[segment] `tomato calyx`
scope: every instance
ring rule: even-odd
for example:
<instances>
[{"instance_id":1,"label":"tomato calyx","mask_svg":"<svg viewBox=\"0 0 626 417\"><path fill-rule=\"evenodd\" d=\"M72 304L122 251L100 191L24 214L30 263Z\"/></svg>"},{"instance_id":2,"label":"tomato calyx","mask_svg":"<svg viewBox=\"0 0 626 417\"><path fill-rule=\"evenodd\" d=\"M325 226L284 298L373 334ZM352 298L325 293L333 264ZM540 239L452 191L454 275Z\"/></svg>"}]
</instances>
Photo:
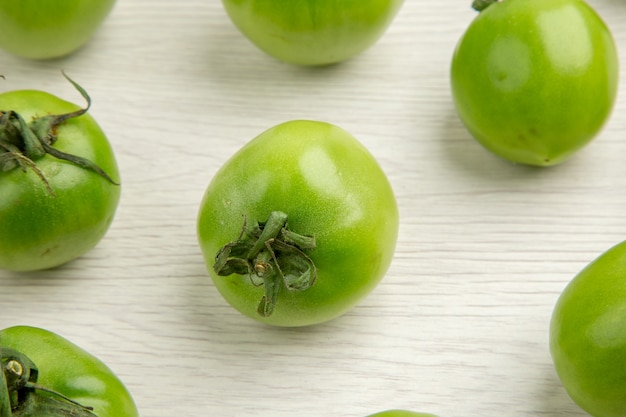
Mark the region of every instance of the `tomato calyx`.
<instances>
[{"instance_id":1,"label":"tomato calyx","mask_svg":"<svg viewBox=\"0 0 626 417\"><path fill-rule=\"evenodd\" d=\"M312 260L304 251L312 249L316 246L314 237L301 235L289 230L287 224L287 214L279 211L273 211L269 216L266 222L255 222L249 225L245 219L240 235L236 241L227 244L221 248L215 258L214 271L220 276L227 276L232 274L247 275L254 286L264 286L265 292L258 306L257 313L264 317L271 316L275 308L279 291L283 287L290 291L305 291L313 285L317 276L317 270Z\"/></svg>"},{"instance_id":2,"label":"tomato calyx","mask_svg":"<svg viewBox=\"0 0 626 417\"><path fill-rule=\"evenodd\" d=\"M0 372L0 417L97 417L93 412L93 408L84 406L57 392L37 384L38 370L35 364L27 356L16 350L2 347L0 351L1 355L2 372ZM41 392L48 394L43 396Z\"/></svg>"},{"instance_id":3,"label":"tomato calyx","mask_svg":"<svg viewBox=\"0 0 626 417\"><path fill-rule=\"evenodd\" d=\"M85 107L73 112L57 115L48 115L35 118L29 123L18 113L12 110L0 110L0 172L8 171L19 167L24 172L28 169L32 169L42 181L51 195L55 194L44 174L37 166L35 161L46 155L50 155L58 159L65 160L84 169L94 172L113 184L120 185L95 163L85 158L60 151L52 146L56 142L57 138L55 131L62 123L70 119L79 117L88 112L91 105L91 99L83 88L63 73L64 77L72 84L87 102Z\"/></svg>"},{"instance_id":4,"label":"tomato calyx","mask_svg":"<svg viewBox=\"0 0 626 417\"><path fill-rule=\"evenodd\" d=\"M484 10L491 5L498 2L503 1L501 0L474 0L472 4L472 8L477 11L480 12Z\"/></svg>"}]
</instances>

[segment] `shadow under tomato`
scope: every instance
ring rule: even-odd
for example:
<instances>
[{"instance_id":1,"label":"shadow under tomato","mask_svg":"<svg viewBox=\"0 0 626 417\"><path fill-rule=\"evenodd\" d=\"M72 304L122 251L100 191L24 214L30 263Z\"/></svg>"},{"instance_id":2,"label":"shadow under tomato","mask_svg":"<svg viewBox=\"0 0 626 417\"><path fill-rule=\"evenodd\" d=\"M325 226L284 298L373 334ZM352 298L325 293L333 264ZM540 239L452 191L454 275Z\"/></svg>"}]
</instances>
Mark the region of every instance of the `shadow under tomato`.
<instances>
[{"instance_id":1,"label":"shadow under tomato","mask_svg":"<svg viewBox=\"0 0 626 417\"><path fill-rule=\"evenodd\" d=\"M521 184L537 181L543 181L556 175L560 176L566 175L569 170L576 169L576 159L583 156L584 148L578 155L574 155L568 160L558 165L546 167L532 166L510 162L492 153L475 140L460 120L452 104L448 112L446 121L441 127L441 150L448 164L451 164L450 169L459 170L461 174L480 179L493 185L504 184L514 188L518 180Z\"/></svg>"},{"instance_id":2,"label":"shadow under tomato","mask_svg":"<svg viewBox=\"0 0 626 417\"><path fill-rule=\"evenodd\" d=\"M538 403L541 407L539 415L549 417L585 417L589 415L578 407L568 395L557 376L551 365L546 371L545 378L538 382L536 388Z\"/></svg>"}]
</instances>

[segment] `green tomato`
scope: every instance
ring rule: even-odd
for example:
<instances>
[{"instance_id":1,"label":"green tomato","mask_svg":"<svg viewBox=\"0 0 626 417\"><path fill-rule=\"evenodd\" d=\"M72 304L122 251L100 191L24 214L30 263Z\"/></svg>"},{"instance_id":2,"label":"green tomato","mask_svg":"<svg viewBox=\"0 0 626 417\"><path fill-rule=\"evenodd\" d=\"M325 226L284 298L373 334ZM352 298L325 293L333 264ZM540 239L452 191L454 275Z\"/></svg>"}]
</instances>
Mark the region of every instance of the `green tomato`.
<instances>
[{"instance_id":1,"label":"green tomato","mask_svg":"<svg viewBox=\"0 0 626 417\"><path fill-rule=\"evenodd\" d=\"M556 370L561 381L567 392L576 403L594 417L623 417L626 410L626 368L624 364L626 357L626 242L622 242L608 250L591 263L574 278L561 294L554 309L550 327L550 348Z\"/></svg>"},{"instance_id":2,"label":"green tomato","mask_svg":"<svg viewBox=\"0 0 626 417\"><path fill-rule=\"evenodd\" d=\"M435 415L404 410L389 410L381 412L368 416L369 417L436 417Z\"/></svg>"},{"instance_id":3,"label":"green tomato","mask_svg":"<svg viewBox=\"0 0 626 417\"><path fill-rule=\"evenodd\" d=\"M88 107L83 109L46 92L29 90L21 90L0 94L0 206L0 268L17 271L36 270L56 267L80 256L94 247L103 237L112 221L120 197L119 174L112 148L94 119L86 113ZM74 83L84 97L90 102L84 90Z\"/></svg>"},{"instance_id":4,"label":"green tomato","mask_svg":"<svg viewBox=\"0 0 626 417\"><path fill-rule=\"evenodd\" d=\"M33 59L45 59L61 57L70 54L86 43L100 26L107 16L114 5L115 0L0 0L0 47L18 56Z\"/></svg>"},{"instance_id":5,"label":"green tomato","mask_svg":"<svg viewBox=\"0 0 626 417\"><path fill-rule=\"evenodd\" d=\"M255 45L268 54L287 63L310 66L337 63L348 59L368 49L382 36L402 5L403 0L223 0L223 4L234 25Z\"/></svg>"},{"instance_id":6,"label":"green tomato","mask_svg":"<svg viewBox=\"0 0 626 417\"><path fill-rule=\"evenodd\" d=\"M591 7L581 0L505 0L491 4L492 0L483 0L487 5L473 21L459 42L454 53L451 68L451 86L455 104L460 118L475 139L493 153L513 162L539 166L554 165L563 162L595 137L609 116L616 98L618 81L618 61L615 43L607 27Z\"/></svg>"},{"instance_id":7,"label":"green tomato","mask_svg":"<svg viewBox=\"0 0 626 417\"><path fill-rule=\"evenodd\" d=\"M265 131L241 149L218 171L206 190L198 216L198 238L213 282L226 301L246 316L277 326L305 326L324 322L344 314L375 288L387 270L393 257L398 231L398 210L394 194L387 178L374 158L355 138L339 127L323 122L299 120L284 123Z\"/></svg>"},{"instance_id":8,"label":"green tomato","mask_svg":"<svg viewBox=\"0 0 626 417\"><path fill-rule=\"evenodd\" d=\"M130 393L117 376L100 360L59 335L43 329L25 326L15 326L0 331L0 351L2 358L2 371L0 377L0 397L3 401L0 407L0 417L52 417L65 416L88 417L138 417L138 412Z\"/></svg>"}]
</instances>

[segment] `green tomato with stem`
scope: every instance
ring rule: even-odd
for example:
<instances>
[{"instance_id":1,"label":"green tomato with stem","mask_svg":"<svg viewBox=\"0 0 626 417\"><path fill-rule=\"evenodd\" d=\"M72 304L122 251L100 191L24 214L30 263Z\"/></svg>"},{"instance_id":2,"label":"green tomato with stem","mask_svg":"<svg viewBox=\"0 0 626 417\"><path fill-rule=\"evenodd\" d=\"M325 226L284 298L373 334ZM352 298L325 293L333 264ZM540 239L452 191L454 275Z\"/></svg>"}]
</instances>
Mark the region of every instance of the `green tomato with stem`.
<instances>
[{"instance_id":1,"label":"green tomato with stem","mask_svg":"<svg viewBox=\"0 0 626 417\"><path fill-rule=\"evenodd\" d=\"M608 119L617 95L618 79L618 60L615 42L608 28L597 13L582 0L477 0L474 4L480 11L460 40L454 52L451 68L451 86L455 105L461 120L475 139L493 153L512 162L538 166L554 165L565 161L595 137Z\"/></svg>"},{"instance_id":2,"label":"green tomato with stem","mask_svg":"<svg viewBox=\"0 0 626 417\"><path fill-rule=\"evenodd\" d=\"M326 65L341 62L361 53L372 46L384 33L393 20L404 0L223 0L223 4L234 25L256 46L268 54L282 61L296 65L313 66Z\"/></svg>"},{"instance_id":3,"label":"green tomato with stem","mask_svg":"<svg viewBox=\"0 0 626 417\"><path fill-rule=\"evenodd\" d=\"M16 326L0 330L0 352L2 369L0 373L0 417L138 417L138 412L131 394L119 378L100 360L63 337L44 329L27 326Z\"/></svg>"},{"instance_id":4,"label":"green tomato with stem","mask_svg":"<svg viewBox=\"0 0 626 417\"><path fill-rule=\"evenodd\" d=\"M90 40L109 14L115 4L115 0L0 0L0 48L20 57L32 59L49 59L62 57L74 52Z\"/></svg>"},{"instance_id":5,"label":"green tomato with stem","mask_svg":"<svg viewBox=\"0 0 626 417\"><path fill-rule=\"evenodd\" d=\"M626 242L621 242L603 253L578 274L566 287L560 296L555 306L550 326L550 348L556 371L563 385L570 396L580 407L595 417L623 417L626 410L626 369L624 365L626 358Z\"/></svg>"},{"instance_id":6,"label":"green tomato with stem","mask_svg":"<svg viewBox=\"0 0 626 417\"><path fill-rule=\"evenodd\" d=\"M206 190L200 206L197 225L198 238L212 280L226 301L242 314L268 324L279 326L305 326L325 322L346 313L375 288L386 272L394 255L399 223L397 203L389 181L374 157L352 135L335 125L318 121L296 120L277 125L256 137L229 159L215 175Z\"/></svg>"},{"instance_id":7,"label":"green tomato with stem","mask_svg":"<svg viewBox=\"0 0 626 417\"><path fill-rule=\"evenodd\" d=\"M41 270L60 266L84 254L97 245L104 236L113 220L120 196L119 174L113 150L103 131L88 113L91 101L85 90L70 80L87 101L87 106L83 108L46 92L34 90L12 91L0 94L0 196L0 268L15 271Z\"/></svg>"}]
</instances>

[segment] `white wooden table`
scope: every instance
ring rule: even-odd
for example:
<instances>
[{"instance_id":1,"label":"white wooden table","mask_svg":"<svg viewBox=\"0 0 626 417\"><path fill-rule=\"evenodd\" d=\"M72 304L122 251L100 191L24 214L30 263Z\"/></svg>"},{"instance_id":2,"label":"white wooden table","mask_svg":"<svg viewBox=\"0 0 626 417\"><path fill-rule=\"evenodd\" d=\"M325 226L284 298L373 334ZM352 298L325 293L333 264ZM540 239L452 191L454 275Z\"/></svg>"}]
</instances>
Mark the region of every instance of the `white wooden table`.
<instances>
[{"instance_id":1,"label":"white wooden table","mask_svg":"<svg viewBox=\"0 0 626 417\"><path fill-rule=\"evenodd\" d=\"M323 69L304 69L280 63L258 51L232 26L218 0L121 0L90 44L69 58L42 62L26 61L0 52L1 91L25 88L42 89L81 104L83 99L61 75L61 68L88 90L93 99L92 113L114 145L123 178L123 194L115 220L105 239L91 253L59 269L23 275L0 271L0 328L24 323L56 331L97 355L119 374L131 391L143 416L160 417L195 415L245 417L360 417L389 408L405 408L451 417L586 416L571 401L558 382L548 350L548 325L555 301L567 282L598 254L626 238L626 7L624 0L589 0L611 28L621 55L621 86L613 115L597 139L565 164L544 170L508 164L484 150L469 135L456 116L449 87L449 67L454 46L475 14L468 0L407 0L387 34L368 52L344 64ZM220 165L249 140L276 123L299 118L322 120L337 124L352 133L375 155L391 180L400 206L401 226L396 257L383 283L351 313L327 324L305 329L274 329L245 318L227 305L210 282L196 239L196 215L204 189Z\"/></svg>"}]
</instances>

